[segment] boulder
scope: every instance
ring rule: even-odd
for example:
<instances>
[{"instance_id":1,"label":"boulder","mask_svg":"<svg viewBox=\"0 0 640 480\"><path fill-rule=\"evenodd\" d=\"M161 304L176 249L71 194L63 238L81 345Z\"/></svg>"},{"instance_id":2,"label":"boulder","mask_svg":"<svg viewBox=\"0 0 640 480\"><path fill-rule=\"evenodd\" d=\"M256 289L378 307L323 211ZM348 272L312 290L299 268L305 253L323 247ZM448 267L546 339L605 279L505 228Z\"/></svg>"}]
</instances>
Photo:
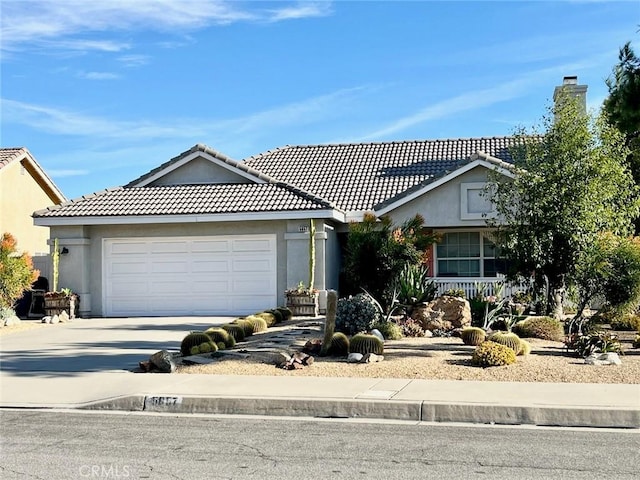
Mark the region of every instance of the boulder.
<instances>
[{"instance_id":1,"label":"boulder","mask_svg":"<svg viewBox=\"0 0 640 480\"><path fill-rule=\"evenodd\" d=\"M372 353L366 353L362 358L359 363L373 363L380 362L384 360L384 356L383 355L379 355Z\"/></svg>"},{"instance_id":2,"label":"boulder","mask_svg":"<svg viewBox=\"0 0 640 480\"><path fill-rule=\"evenodd\" d=\"M63 310L58 316L60 323L68 323L70 320L69 314L65 311Z\"/></svg>"},{"instance_id":3,"label":"boulder","mask_svg":"<svg viewBox=\"0 0 640 480\"><path fill-rule=\"evenodd\" d=\"M3 323L4 323L5 326L8 326L17 325L21 323L21 319L14 315L5 319Z\"/></svg>"},{"instance_id":4,"label":"boulder","mask_svg":"<svg viewBox=\"0 0 640 480\"><path fill-rule=\"evenodd\" d=\"M50 316L45 316L44 318L43 316L41 323L50 324L52 319L52 317Z\"/></svg>"},{"instance_id":5,"label":"boulder","mask_svg":"<svg viewBox=\"0 0 640 480\"><path fill-rule=\"evenodd\" d=\"M383 342L385 341L384 337L381 332L377 329L373 329L370 333L378 338Z\"/></svg>"},{"instance_id":6,"label":"boulder","mask_svg":"<svg viewBox=\"0 0 640 480\"><path fill-rule=\"evenodd\" d=\"M363 358L363 354L359 353L350 353L347 358L347 362L350 363L359 363Z\"/></svg>"},{"instance_id":7,"label":"boulder","mask_svg":"<svg viewBox=\"0 0 640 480\"><path fill-rule=\"evenodd\" d=\"M437 330L450 331L454 329L463 328L471 325L471 311L469 302L465 299L458 297L446 296L442 296L422 306L415 307L411 317L419 322L424 330Z\"/></svg>"},{"instance_id":8,"label":"boulder","mask_svg":"<svg viewBox=\"0 0 640 480\"><path fill-rule=\"evenodd\" d=\"M51 318L51 324L55 324L60 323L60 320L58 315L53 315Z\"/></svg>"},{"instance_id":9,"label":"boulder","mask_svg":"<svg viewBox=\"0 0 640 480\"><path fill-rule=\"evenodd\" d=\"M617 353L594 353L585 358L585 364L594 365L621 365L622 363L620 358Z\"/></svg>"},{"instance_id":10,"label":"boulder","mask_svg":"<svg viewBox=\"0 0 640 480\"><path fill-rule=\"evenodd\" d=\"M173 373L176 369L176 364L171 353L165 350L160 350L162 351L157 352L150 356L149 361L159 372L164 373Z\"/></svg>"}]
</instances>

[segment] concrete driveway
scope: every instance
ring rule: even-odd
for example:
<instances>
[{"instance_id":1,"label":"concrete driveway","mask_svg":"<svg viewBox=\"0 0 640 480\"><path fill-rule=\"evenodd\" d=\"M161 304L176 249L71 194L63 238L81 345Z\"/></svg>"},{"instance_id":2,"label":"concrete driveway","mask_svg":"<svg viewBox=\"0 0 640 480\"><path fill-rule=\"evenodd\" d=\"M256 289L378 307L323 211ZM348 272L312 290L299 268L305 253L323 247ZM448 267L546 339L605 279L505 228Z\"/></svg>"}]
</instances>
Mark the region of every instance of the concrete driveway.
<instances>
[{"instance_id":1,"label":"concrete driveway","mask_svg":"<svg viewBox=\"0 0 640 480\"><path fill-rule=\"evenodd\" d=\"M38 375L44 372L54 372L74 375L83 372L127 371L137 367L139 361L147 359L150 354L162 349L177 350L183 337L191 331L205 329L211 326L229 322L233 317L168 317L146 318L110 318L78 319L66 324L46 325L33 329L0 336L0 360L1 370L12 375Z\"/></svg>"}]
</instances>

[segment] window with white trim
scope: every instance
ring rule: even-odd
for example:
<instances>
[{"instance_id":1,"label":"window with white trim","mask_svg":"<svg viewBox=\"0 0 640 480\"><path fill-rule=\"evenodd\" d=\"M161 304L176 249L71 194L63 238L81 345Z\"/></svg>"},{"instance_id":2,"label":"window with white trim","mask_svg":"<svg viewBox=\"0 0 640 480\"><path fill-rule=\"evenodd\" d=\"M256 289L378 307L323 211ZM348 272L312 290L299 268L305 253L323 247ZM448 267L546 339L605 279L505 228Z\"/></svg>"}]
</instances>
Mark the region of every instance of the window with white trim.
<instances>
[{"instance_id":1,"label":"window with white trim","mask_svg":"<svg viewBox=\"0 0 640 480\"><path fill-rule=\"evenodd\" d=\"M500 251L491 240L479 232L449 232L443 234L441 240L436 246L437 276L442 277L496 277L498 273L506 273L506 260L501 258Z\"/></svg>"}]
</instances>

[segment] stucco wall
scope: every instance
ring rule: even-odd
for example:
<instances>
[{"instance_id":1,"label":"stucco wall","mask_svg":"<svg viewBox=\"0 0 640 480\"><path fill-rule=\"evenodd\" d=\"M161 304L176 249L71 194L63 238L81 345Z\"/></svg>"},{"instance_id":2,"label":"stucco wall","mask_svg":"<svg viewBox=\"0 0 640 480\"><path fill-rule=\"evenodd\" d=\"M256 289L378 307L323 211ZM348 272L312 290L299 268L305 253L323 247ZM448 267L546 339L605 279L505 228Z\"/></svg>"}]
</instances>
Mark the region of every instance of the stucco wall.
<instances>
[{"instance_id":1,"label":"stucco wall","mask_svg":"<svg viewBox=\"0 0 640 480\"><path fill-rule=\"evenodd\" d=\"M453 227L458 228L487 226L484 219L461 220L461 183L467 183L486 182L489 171L485 167L479 166L463 174L411 201L401 206L389 213L395 224L399 224L418 213L425 217L425 226L437 228Z\"/></svg>"},{"instance_id":2,"label":"stucco wall","mask_svg":"<svg viewBox=\"0 0 640 480\"><path fill-rule=\"evenodd\" d=\"M197 158L180 167L151 183L151 185L201 184L204 183L248 183L249 180L221 166L217 165L206 159L201 158Z\"/></svg>"},{"instance_id":3,"label":"stucco wall","mask_svg":"<svg viewBox=\"0 0 640 480\"><path fill-rule=\"evenodd\" d=\"M50 206L54 203L27 170L17 160L2 168L0 175L0 233L9 232L15 236L18 242L18 248L31 254L39 254L48 253L47 241L49 237L49 227L35 226L31 216L33 212Z\"/></svg>"},{"instance_id":4,"label":"stucco wall","mask_svg":"<svg viewBox=\"0 0 640 480\"><path fill-rule=\"evenodd\" d=\"M103 283L102 260L102 239L111 238L227 235L260 234L276 234L277 244L277 284L278 304L284 304L284 290L296 286L299 281L308 282L308 234L299 234L299 224L309 224L304 221L252 221L247 222L194 223L190 224L168 224L61 227L52 227L52 238L58 237L60 249L66 245L70 252L60 258L60 287L70 288L81 295L81 313L86 316L103 316L102 293ZM316 288L325 289L325 269L323 262L325 257L324 222L317 219L318 240L316 244ZM285 236L293 233L301 235L301 239L286 240ZM291 280L294 276L297 280L292 285Z\"/></svg>"}]
</instances>

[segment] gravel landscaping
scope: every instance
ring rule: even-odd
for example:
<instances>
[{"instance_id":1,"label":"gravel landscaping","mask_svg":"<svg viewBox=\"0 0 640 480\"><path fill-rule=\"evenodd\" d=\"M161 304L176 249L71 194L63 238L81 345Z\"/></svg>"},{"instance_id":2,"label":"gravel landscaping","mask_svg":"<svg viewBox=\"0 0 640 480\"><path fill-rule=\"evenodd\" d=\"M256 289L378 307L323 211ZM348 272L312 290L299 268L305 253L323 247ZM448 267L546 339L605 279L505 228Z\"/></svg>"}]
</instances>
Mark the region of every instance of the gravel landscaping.
<instances>
[{"instance_id":1,"label":"gravel landscaping","mask_svg":"<svg viewBox=\"0 0 640 480\"><path fill-rule=\"evenodd\" d=\"M287 371L252 357L251 352L273 345L273 338L289 335L293 346L301 347L308 340L322 337L319 324L291 321L250 337L247 342L239 343L235 351L246 351L249 358L240 358L234 355L223 355L210 364L179 367L178 372L183 374L196 373L235 375L273 375L325 377L359 377L495 381L516 382L608 383L640 384L640 350L632 348L633 332L619 332L626 353L622 356L622 365L594 366L586 365L583 359L567 355L563 343L534 339L529 340L533 347L531 355L517 357L517 363L509 366L485 368L472 366L470 360L475 347L465 346L459 338L405 338L401 340L385 342L384 361L370 364L348 364L345 359L315 356L315 363L302 369Z\"/></svg>"}]
</instances>

